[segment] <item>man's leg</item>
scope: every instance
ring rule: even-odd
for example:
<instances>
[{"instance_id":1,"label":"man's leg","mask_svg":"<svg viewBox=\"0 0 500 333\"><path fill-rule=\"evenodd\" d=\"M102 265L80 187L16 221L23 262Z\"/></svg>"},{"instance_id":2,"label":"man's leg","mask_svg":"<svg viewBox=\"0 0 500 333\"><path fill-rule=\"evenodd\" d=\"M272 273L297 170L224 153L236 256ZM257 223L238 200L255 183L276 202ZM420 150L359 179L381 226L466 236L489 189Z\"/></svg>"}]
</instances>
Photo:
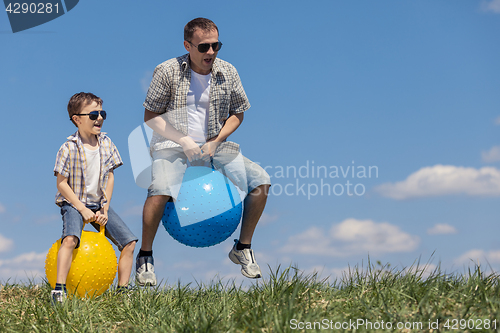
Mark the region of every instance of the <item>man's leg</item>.
<instances>
[{"instance_id":1,"label":"man's leg","mask_svg":"<svg viewBox=\"0 0 500 333\"><path fill-rule=\"evenodd\" d=\"M266 203L269 189L270 185L260 185L247 195L244 201L244 208L242 220L242 223L239 241L244 244L251 244L252 239L254 231L261 216L264 210Z\"/></svg>"},{"instance_id":2,"label":"man's leg","mask_svg":"<svg viewBox=\"0 0 500 333\"><path fill-rule=\"evenodd\" d=\"M152 247L153 243L159 224L164 213L165 206L168 201L171 197L164 195L156 195L147 198L143 210L143 218L142 239L141 250L146 251L152 251Z\"/></svg>"},{"instance_id":3,"label":"man's leg","mask_svg":"<svg viewBox=\"0 0 500 333\"><path fill-rule=\"evenodd\" d=\"M240 237L239 241L236 241L229 255L230 260L236 264L241 265L241 271L243 275L249 278L260 278L262 275L260 268L256 262L251 245L253 234L257 224L262 214L267 200L268 192L270 185L260 185L248 194L244 201L244 207Z\"/></svg>"},{"instance_id":4,"label":"man's leg","mask_svg":"<svg viewBox=\"0 0 500 333\"><path fill-rule=\"evenodd\" d=\"M154 261L152 255L152 246L160 222L164 212L165 206L170 197L165 195L155 195L147 198L143 208L143 218L142 239L141 248L136 259L136 282L142 286L149 285L153 286L157 284L156 276L154 272Z\"/></svg>"}]
</instances>

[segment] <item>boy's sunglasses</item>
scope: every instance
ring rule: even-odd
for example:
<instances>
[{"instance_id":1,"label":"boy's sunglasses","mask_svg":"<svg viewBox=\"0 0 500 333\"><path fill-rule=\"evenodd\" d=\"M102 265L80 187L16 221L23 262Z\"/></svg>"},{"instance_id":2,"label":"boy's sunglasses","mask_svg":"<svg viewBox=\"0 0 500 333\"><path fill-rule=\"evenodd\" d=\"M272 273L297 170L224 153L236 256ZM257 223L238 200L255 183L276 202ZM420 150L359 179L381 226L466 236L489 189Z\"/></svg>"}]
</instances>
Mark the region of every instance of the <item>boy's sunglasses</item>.
<instances>
[{"instance_id":1,"label":"boy's sunglasses","mask_svg":"<svg viewBox=\"0 0 500 333\"><path fill-rule=\"evenodd\" d=\"M90 113L86 114L74 114L78 116L83 116L88 115L90 120L97 120L100 114L104 121L106 118L106 111L102 110L98 111L91 111Z\"/></svg>"},{"instance_id":2,"label":"boy's sunglasses","mask_svg":"<svg viewBox=\"0 0 500 333\"><path fill-rule=\"evenodd\" d=\"M197 45L197 46L192 43L189 41L188 41L190 44L197 48L200 53L205 53L209 51L210 47L212 47L213 51L216 52L220 50L222 46L222 43L219 41L215 43L209 44L211 43L202 43Z\"/></svg>"}]
</instances>

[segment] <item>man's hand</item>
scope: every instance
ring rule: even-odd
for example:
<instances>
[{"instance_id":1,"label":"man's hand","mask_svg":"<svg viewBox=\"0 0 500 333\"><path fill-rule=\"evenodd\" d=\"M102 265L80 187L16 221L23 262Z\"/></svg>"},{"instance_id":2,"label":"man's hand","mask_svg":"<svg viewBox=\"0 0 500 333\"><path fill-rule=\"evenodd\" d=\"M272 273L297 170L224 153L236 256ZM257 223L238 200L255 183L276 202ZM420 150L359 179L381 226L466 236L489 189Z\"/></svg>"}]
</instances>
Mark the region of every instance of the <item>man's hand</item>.
<instances>
[{"instance_id":1,"label":"man's hand","mask_svg":"<svg viewBox=\"0 0 500 333\"><path fill-rule=\"evenodd\" d=\"M107 211L105 211L102 207L100 210L96 212L95 217L96 215L95 222L102 226L104 226L106 225L108 220L108 216Z\"/></svg>"},{"instance_id":2,"label":"man's hand","mask_svg":"<svg viewBox=\"0 0 500 333\"><path fill-rule=\"evenodd\" d=\"M215 141L215 138L212 138L212 139L206 142L201 148L202 152L201 159L202 159L206 162L210 161L210 160L214 155L217 149L221 142Z\"/></svg>"},{"instance_id":3,"label":"man's hand","mask_svg":"<svg viewBox=\"0 0 500 333\"><path fill-rule=\"evenodd\" d=\"M200 148L191 137L185 136L178 140L182 147L185 154L190 162L200 159L201 159L202 154L202 150Z\"/></svg>"}]
</instances>

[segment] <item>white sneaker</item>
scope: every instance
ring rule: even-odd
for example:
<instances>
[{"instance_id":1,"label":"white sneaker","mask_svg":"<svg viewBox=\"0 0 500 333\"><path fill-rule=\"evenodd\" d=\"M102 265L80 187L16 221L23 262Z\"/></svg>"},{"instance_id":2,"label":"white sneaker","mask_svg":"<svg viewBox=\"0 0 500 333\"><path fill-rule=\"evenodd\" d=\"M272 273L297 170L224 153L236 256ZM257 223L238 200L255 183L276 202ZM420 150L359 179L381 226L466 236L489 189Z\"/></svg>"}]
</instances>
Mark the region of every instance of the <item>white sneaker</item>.
<instances>
[{"instance_id":1,"label":"white sneaker","mask_svg":"<svg viewBox=\"0 0 500 333\"><path fill-rule=\"evenodd\" d=\"M51 300L53 305L62 304L66 299L66 293L62 290L52 290L51 293Z\"/></svg>"},{"instance_id":2,"label":"white sneaker","mask_svg":"<svg viewBox=\"0 0 500 333\"><path fill-rule=\"evenodd\" d=\"M154 260L152 256L139 257L137 254L136 263L136 282L141 286L149 285L154 287L157 283L156 276L154 272Z\"/></svg>"},{"instance_id":3,"label":"white sneaker","mask_svg":"<svg viewBox=\"0 0 500 333\"><path fill-rule=\"evenodd\" d=\"M261 278L262 274L260 268L256 262L254 256L253 250L249 249L237 250L236 247L238 240L235 240L235 244L229 254L229 258L233 263L241 265L241 272L245 277L252 278Z\"/></svg>"}]
</instances>

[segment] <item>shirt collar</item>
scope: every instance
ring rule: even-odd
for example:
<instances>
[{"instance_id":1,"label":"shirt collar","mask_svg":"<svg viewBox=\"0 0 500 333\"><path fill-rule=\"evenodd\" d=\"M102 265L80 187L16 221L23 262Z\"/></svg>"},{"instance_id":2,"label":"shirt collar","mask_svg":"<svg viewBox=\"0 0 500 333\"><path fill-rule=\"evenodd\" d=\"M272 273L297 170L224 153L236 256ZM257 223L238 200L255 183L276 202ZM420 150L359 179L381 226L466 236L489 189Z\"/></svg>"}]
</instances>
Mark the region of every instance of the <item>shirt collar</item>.
<instances>
[{"instance_id":1,"label":"shirt collar","mask_svg":"<svg viewBox=\"0 0 500 333\"><path fill-rule=\"evenodd\" d=\"M188 53L181 57L182 62L181 65L182 72L183 71L185 71L190 69L189 61L190 63L189 53ZM217 62L218 58L215 58L212 68L211 74L212 73L215 77L219 71L217 64Z\"/></svg>"},{"instance_id":2,"label":"shirt collar","mask_svg":"<svg viewBox=\"0 0 500 333\"><path fill-rule=\"evenodd\" d=\"M79 134L79 133L78 129L73 135L71 135L68 137L67 138L68 141L72 141L77 143L81 142L81 138ZM98 140L100 143L105 134L108 134L105 132L101 132L98 137Z\"/></svg>"}]
</instances>

